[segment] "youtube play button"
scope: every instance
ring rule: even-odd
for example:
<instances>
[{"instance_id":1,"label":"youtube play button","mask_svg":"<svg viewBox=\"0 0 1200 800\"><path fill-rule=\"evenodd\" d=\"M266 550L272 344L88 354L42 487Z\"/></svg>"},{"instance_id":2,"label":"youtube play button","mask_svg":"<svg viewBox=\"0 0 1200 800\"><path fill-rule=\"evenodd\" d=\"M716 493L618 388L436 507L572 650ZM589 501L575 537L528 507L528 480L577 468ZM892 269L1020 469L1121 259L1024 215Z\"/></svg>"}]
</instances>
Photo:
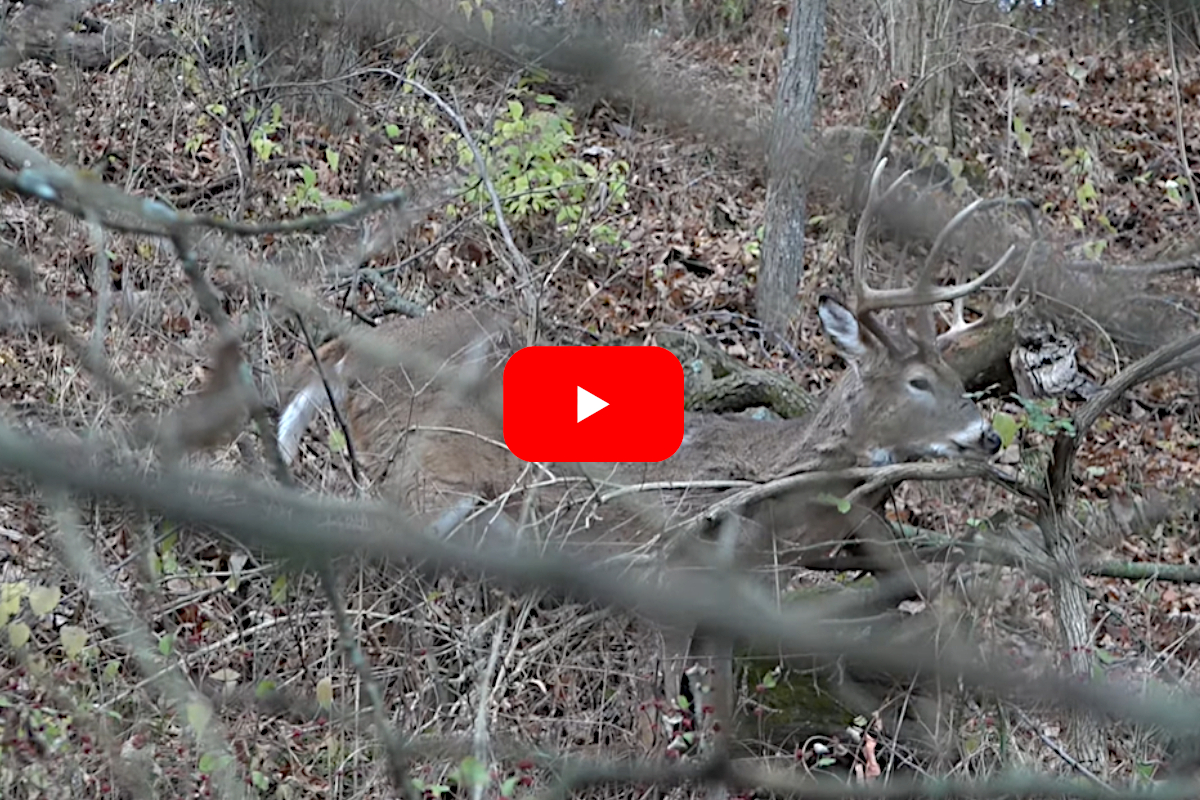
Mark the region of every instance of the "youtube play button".
<instances>
[{"instance_id":1,"label":"youtube play button","mask_svg":"<svg viewBox=\"0 0 1200 800\"><path fill-rule=\"evenodd\" d=\"M676 452L683 438L683 370L678 360L666 349L655 347L527 347L516 352L506 364L503 379L503 426L505 443L514 454L525 461L556 462L642 462L666 460Z\"/></svg>"},{"instance_id":2,"label":"youtube play button","mask_svg":"<svg viewBox=\"0 0 1200 800\"><path fill-rule=\"evenodd\" d=\"M576 387L577 391L576 408L576 421L581 422L595 413L610 405L581 387Z\"/></svg>"}]
</instances>

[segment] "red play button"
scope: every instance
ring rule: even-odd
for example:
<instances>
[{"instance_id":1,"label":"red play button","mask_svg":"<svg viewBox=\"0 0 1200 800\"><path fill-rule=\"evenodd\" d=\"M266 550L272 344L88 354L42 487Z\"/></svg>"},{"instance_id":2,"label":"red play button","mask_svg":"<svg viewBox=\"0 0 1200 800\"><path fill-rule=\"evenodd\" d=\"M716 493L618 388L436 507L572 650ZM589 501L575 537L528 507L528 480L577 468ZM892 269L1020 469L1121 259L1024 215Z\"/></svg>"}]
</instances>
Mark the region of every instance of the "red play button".
<instances>
[{"instance_id":1,"label":"red play button","mask_svg":"<svg viewBox=\"0 0 1200 800\"><path fill-rule=\"evenodd\" d=\"M683 370L678 360L666 349L655 347L527 347L516 352L506 364L503 379L503 419L505 443L517 457L527 461L554 462L640 462L665 460L675 453L683 438Z\"/></svg>"}]
</instances>

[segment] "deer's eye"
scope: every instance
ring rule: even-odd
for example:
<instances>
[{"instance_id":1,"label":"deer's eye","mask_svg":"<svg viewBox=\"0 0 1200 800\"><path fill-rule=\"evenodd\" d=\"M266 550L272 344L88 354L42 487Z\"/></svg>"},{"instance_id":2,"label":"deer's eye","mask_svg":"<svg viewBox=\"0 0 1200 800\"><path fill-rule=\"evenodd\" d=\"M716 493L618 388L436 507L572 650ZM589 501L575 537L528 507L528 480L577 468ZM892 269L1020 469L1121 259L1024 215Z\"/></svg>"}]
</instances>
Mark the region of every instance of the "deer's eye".
<instances>
[{"instance_id":1,"label":"deer's eye","mask_svg":"<svg viewBox=\"0 0 1200 800\"><path fill-rule=\"evenodd\" d=\"M931 384L927 379L918 377L919 378L914 378L909 381L909 386L914 390L924 392L930 392L932 388Z\"/></svg>"}]
</instances>

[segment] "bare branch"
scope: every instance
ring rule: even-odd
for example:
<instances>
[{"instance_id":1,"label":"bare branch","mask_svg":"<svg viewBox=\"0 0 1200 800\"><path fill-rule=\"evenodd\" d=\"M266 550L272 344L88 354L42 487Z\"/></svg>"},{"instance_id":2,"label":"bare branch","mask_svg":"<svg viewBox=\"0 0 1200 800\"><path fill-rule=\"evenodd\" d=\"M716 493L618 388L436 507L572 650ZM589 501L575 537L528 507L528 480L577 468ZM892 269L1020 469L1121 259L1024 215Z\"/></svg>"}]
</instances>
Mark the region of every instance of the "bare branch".
<instances>
[{"instance_id":1,"label":"bare branch","mask_svg":"<svg viewBox=\"0 0 1200 800\"><path fill-rule=\"evenodd\" d=\"M1180 360L1200 347L1200 331L1156 350L1128 367L1108 381L1100 392L1092 398L1073 415L1074 435L1061 431L1055 440L1050 467L1048 472L1050 492L1056 504L1061 507L1070 486L1070 478L1077 449L1083 438L1108 407L1119 400L1129 389L1159 374L1163 367Z\"/></svg>"}]
</instances>

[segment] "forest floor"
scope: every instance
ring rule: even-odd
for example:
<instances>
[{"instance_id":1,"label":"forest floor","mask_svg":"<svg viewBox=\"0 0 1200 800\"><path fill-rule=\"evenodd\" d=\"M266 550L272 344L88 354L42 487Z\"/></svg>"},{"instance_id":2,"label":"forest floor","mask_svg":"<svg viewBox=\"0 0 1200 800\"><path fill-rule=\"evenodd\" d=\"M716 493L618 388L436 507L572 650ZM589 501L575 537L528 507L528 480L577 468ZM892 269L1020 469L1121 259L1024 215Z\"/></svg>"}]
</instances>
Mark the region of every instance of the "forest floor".
<instances>
[{"instance_id":1,"label":"forest floor","mask_svg":"<svg viewBox=\"0 0 1200 800\"><path fill-rule=\"evenodd\" d=\"M186 58L119 57L108 70L87 72L28 60L0 69L0 124L63 165L87 170L137 196L163 198L183 209L259 222L334 211L355 200L363 176L371 190L413 186L417 204L389 249L358 265L358 235L348 230L241 238L208 236L197 245L230 315L258 326L246 343L263 393L276 400L286 363L306 347L264 286L245 279L244 265L270 264L312 297L375 319L394 298L432 308L511 300L518 280L477 186L432 204L419 202L466 158L457 122L398 76L439 94L487 145L514 238L544 287L547 313L569 341L648 340L660 329L689 330L753 365L780 370L818 394L842 368L817 328L812 289L845 279L850 224L832 200L812 198L803 319L785 342L768 335L751 319L766 197L763 168L722 143L640 122L630 109L580 103L571 83L404 35L365 54L338 91L316 91L280 70L249 92L244 62L199 65ZM341 651L314 578L287 573L218 539L180 535L169 523L96 503L81 518L109 575L156 639L163 668L174 665L213 701L215 720L167 710L98 608L58 564L49 530L61 523L28 487L9 485L0 498L0 622L10 630L0 667L0 791L7 797L138 796L131 773L146 772L160 796L208 797L216 763L196 729L220 725L253 790L265 796L382 795L386 777L353 669ZM1184 334L1200 306L1200 211L1190 181L1200 166L1200 57L1181 55L1174 70L1164 47L1084 52L1034 40L977 51L956 90L956 143L950 152L978 194L1030 197L1060 257L1122 265L1138 275L1137 291L1083 308L1052 310L1080 341L1080 366L1101 382L1151 348ZM658 667L638 624L615 613L497 596L474 583L359 564L346 578L348 605L363 647L386 692L402 699L427 745L415 772L430 798L450 792L470 767L457 753L474 728L476 671L498 614L511 624L504 678L490 695L496 745L492 794L527 795L543 786L543 765L514 756L523 744L576 753L645 753L663 746L639 721ZM118 294L100 341L114 372L140 388L134 409L113 403L62 342L27 331L0 337L0 403L29 425L77 431L114 430L173 406L204 384L214 336L169 248L150 238L106 233L27 200L6 197L0 208L0 234L35 267L38 291L64 312L81 342L93 342L98 298ZM1086 563L1149 562L1200 566L1200 539L1190 498L1200 471L1200 419L1194 375L1177 373L1141 386L1088 433L1077 463L1077 500L1099 509L1150 499L1168 504L1164 514L1091 529L1081 547ZM1194 687L1200 641L1200 585L1175 582L1087 576L1098 670L1115 683ZM1014 759L1062 773L1070 767L1052 747L1065 723L1052 711L957 696L955 755L941 771L976 777ZM1016 568L979 567L970 601L979 632L1032 662L1054 662L1057 637L1049 586ZM664 45L661 58L700 71L769 117L778 62L775 22L759 20L750 34ZM818 126L882 126L898 100L896 86L869 97L847 33L833 28L822 72ZM993 487L956 485L906 492L899 519L954 536L1012 504ZM1034 411L1014 397L991 397L983 405L1021 421L1019 467L1029 477L1044 469L1051 434L1078 404L1054 400ZM102 20L173 17L178 29L196 36L237 11L119 0L91 11ZM1166 756L1146 730L1113 730L1113 778L1154 778ZM519 199L531 176L568 187L552 203ZM901 126L896 147L928 153L923 136ZM227 468L240 460L234 443L204 459ZM519 169L506 147L515 143L530 157ZM790 742L780 757L806 756L804 742ZM378 280L351 280L359 266L375 268ZM248 150L239 154L227 130L240 130ZM291 699L276 709L262 699L278 691ZM107 265L112 289L101 288L96 265ZM149 553L138 548L146 529L157 533Z\"/></svg>"}]
</instances>

